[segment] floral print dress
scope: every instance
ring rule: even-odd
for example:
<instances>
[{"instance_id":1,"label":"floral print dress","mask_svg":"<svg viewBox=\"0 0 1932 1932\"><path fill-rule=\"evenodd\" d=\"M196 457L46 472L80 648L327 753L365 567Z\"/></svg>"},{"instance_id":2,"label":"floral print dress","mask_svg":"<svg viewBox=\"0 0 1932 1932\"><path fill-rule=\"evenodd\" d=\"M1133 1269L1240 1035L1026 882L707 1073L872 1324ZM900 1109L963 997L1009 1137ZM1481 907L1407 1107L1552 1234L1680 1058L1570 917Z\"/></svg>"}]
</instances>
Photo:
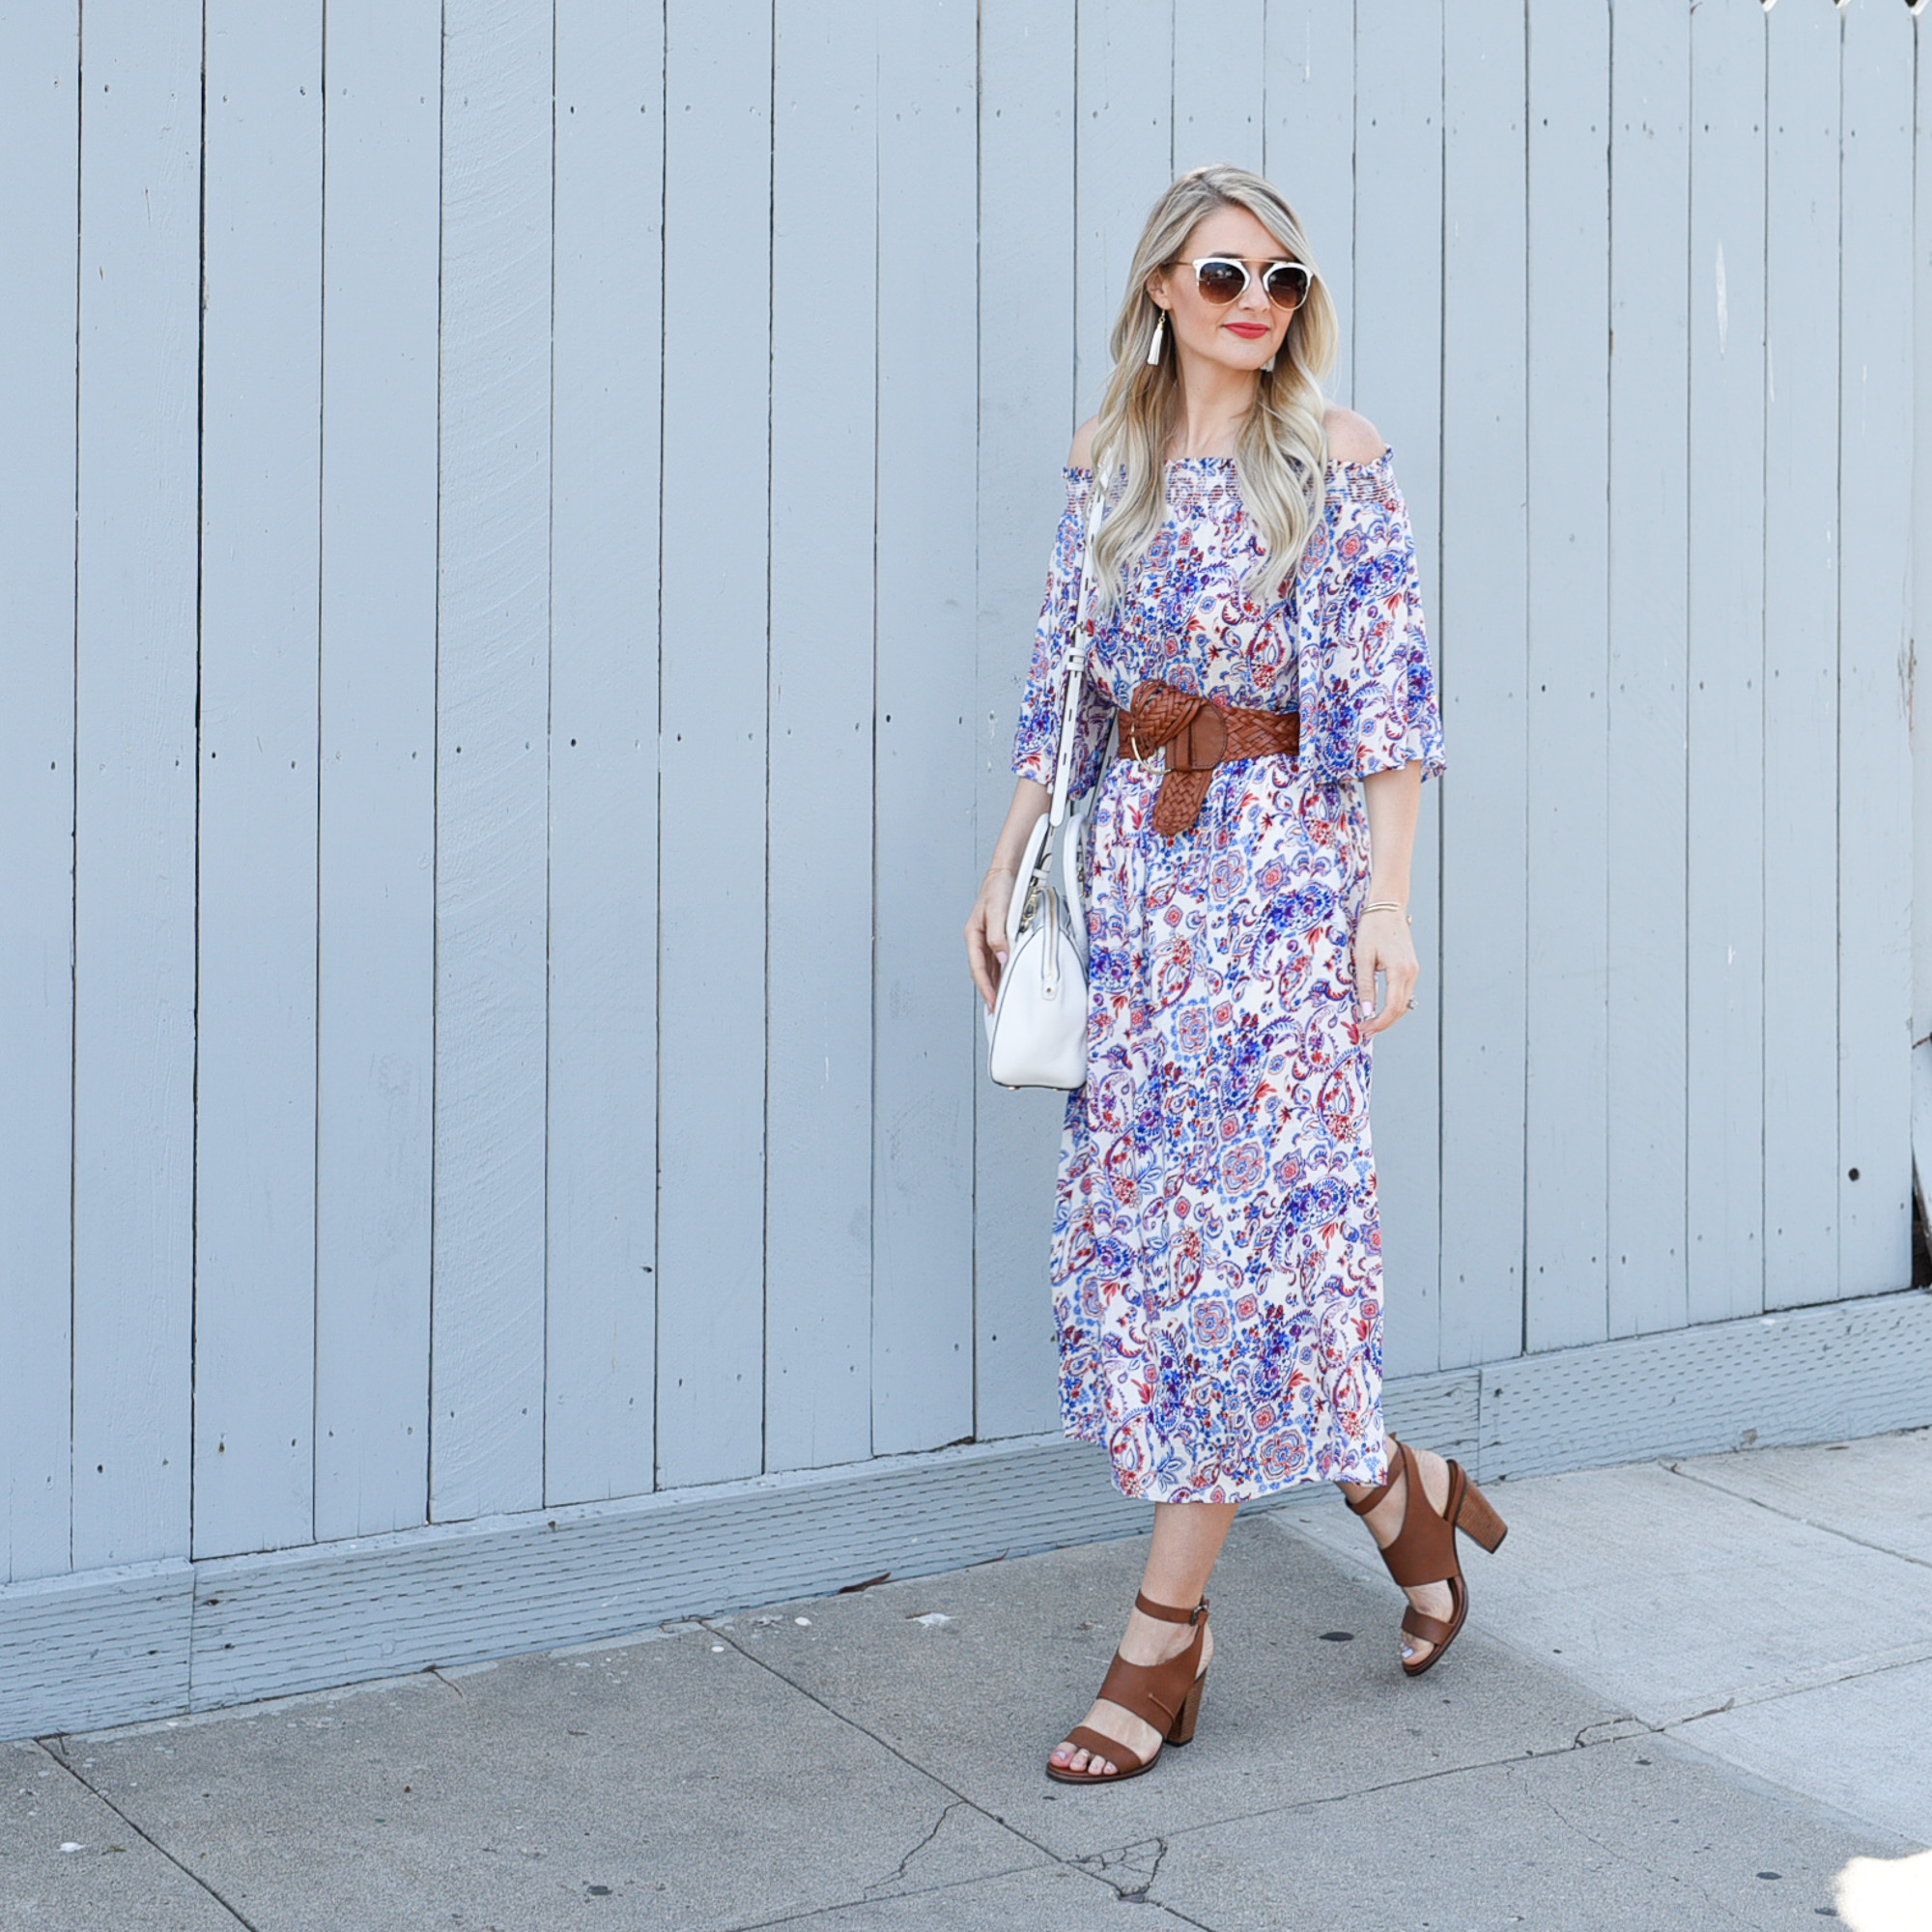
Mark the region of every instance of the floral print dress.
<instances>
[{"instance_id":1,"label":"floral print dress","mask_svg":"<svg viewBox=\"0 0 1932 1932\"><path fill-rule=\"evenodd\" d=\"M1154 1500L1238 1500L1314 1481L1380 1482L1386 1471L1380 1403L1381 1276L1376 1178L1368 1122L1371 1047L1355 1017L1350 950L1370 858L1360 777L1413 761L1442 771L1441 724L1419 603L1410 526L1387 451L1371 464L1327 466L1324 512L1284 599L1265 609L1246 597L1241 581L1264 548L1243 511L1233 459L1187 459L1168 466L1165 522L1109 614L1095 623L1075 747L1074 795L1096 782L1116 708L1151 678L1237 706L1301 711L1301 751L1218 766L1194 828L1169 842L1151 828L1159 766L1120 756L1107 766L1092 819L1088 1079L1066 1106L1050 1263L1065 1433L1105 1445L1121 1492ZM1057 754L1065 657L1072 633L1091 473L1071 469L1017 732L1014 773L1048 785Z\"/></svg>"}]
</instances>

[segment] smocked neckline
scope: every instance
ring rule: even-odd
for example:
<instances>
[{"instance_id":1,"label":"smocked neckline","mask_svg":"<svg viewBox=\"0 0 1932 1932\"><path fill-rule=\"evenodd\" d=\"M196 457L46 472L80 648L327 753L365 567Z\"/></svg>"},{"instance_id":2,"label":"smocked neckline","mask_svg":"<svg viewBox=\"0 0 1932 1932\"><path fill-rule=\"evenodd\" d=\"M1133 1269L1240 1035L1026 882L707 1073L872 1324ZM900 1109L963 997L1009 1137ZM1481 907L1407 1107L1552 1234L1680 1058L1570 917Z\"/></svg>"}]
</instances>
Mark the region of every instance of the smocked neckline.
<instances>
[{"instance_id":1,"label":"smocked neckline","mask_svg":"<svg viewBox=\"0 0 1932 1932\"><path fill-rule=\"evenodd\" d=\"M1330 457L1325 464L1325 470L1368 474L1387 466L1394 453L1392 445L1387 445L1376 458L1360 461ZM1231 456L1197 456L1166 460L1164 470L1192 466L1233 466L1237 459ZM1092 474L1092 464L1085 466L1063 465L1063 474L1071 477L1086 477Z\"/></svg>"}]
</instances>

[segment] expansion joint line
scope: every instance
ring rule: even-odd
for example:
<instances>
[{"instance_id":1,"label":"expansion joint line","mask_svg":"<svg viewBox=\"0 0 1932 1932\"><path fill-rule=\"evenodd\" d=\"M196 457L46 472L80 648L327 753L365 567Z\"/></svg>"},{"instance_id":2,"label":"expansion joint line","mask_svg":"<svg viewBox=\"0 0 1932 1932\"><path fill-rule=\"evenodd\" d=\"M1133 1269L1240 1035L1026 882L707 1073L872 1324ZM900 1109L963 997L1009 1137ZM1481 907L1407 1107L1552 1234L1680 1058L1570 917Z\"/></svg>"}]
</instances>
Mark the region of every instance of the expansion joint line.
<instances>
[{"instance_id":1,"label":"expansion joint line","mask_svg":"<svg viewBox=\"0 0 1932 1932\"><path fill-rule=\"evenodd\" d=\"M1805 1526L1854 1545L1918 1567L1932 1569L1932 1561L1856 1534L1838 1525L1821 1521L1755 1496L1743 1495L1687 1468L1680 1463L1666 1461L1663 1465L1672 1475L1713 1491L1733 1500L1758 1507L1785 1520Z\"/></svg>"},{"instance_id":2,"label":"expansion joint line","mask_svg":"<svg viewBox=\"0 0 1932 1932\"><path fill-rule=\"evenodd\" d=\"M58 1733L53 1739L43 1737L35 1741L59 1768L122 1820L129 1832L178 1869L247 1932L257 1932L261 1930L201 1875L144 1829L123 1806L85 1776L65 1753L66 1736Z\"/></svg>"}]
</instances>

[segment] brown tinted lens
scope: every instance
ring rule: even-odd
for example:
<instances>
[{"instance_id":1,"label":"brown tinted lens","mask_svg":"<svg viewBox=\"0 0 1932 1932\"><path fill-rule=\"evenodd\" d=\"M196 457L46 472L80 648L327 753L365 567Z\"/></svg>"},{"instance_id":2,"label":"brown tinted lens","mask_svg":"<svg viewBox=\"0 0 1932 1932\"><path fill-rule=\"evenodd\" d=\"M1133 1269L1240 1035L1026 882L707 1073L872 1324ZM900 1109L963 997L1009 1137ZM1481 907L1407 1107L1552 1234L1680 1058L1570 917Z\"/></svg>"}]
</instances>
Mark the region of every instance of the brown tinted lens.
<instances>
[{"instance_id":1,"label":"brown tinted lens","mask_svg":"<svg viewBox=\"0 0 1932 1932\"><path fill-rule=\"evenodd\" d=\"M1205 299L1217 305L1226 305L1238 298L1246 285L1246 271L1238 262L1211 260L1201 263L1197 271L1198 291Z\"/></svg>"},{"instance_id":2,"label":"brown tinted lens","mask_svg":"<svg viewBox=\"0 0 1932 1932\"><path fill-rule=\"evenodd\" d=\"M1269 271L1265 286L1270 298L1276 306L1288 309L1297 307L1307 294L1310 276L1305 269L1296 264L1280 264Z\"/></svg>"}]
</instances>

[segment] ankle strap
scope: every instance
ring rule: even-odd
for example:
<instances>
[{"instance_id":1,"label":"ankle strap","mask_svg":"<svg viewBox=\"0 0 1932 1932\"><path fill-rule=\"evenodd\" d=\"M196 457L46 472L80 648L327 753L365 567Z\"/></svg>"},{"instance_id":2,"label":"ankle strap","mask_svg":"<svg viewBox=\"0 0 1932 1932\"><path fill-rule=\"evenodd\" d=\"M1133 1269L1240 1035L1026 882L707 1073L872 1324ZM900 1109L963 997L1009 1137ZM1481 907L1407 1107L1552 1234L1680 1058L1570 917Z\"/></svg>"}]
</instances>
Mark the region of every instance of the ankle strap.
<instances>
[{"instance_id":1,"label":"ankle strap","mask_svg":"<svg viewBox=\"0 0 1932 1932\"><path fill-rule=\"evenodd\" d=\"M1179 1624L1195 1625L1208 1614L1208 1601L1204 1597L1196 1607L1190 1610L1158 1604L1137 1591L1134 1606L1147 1616L1159 1620Z\"/></svg>"}]
</instances>

